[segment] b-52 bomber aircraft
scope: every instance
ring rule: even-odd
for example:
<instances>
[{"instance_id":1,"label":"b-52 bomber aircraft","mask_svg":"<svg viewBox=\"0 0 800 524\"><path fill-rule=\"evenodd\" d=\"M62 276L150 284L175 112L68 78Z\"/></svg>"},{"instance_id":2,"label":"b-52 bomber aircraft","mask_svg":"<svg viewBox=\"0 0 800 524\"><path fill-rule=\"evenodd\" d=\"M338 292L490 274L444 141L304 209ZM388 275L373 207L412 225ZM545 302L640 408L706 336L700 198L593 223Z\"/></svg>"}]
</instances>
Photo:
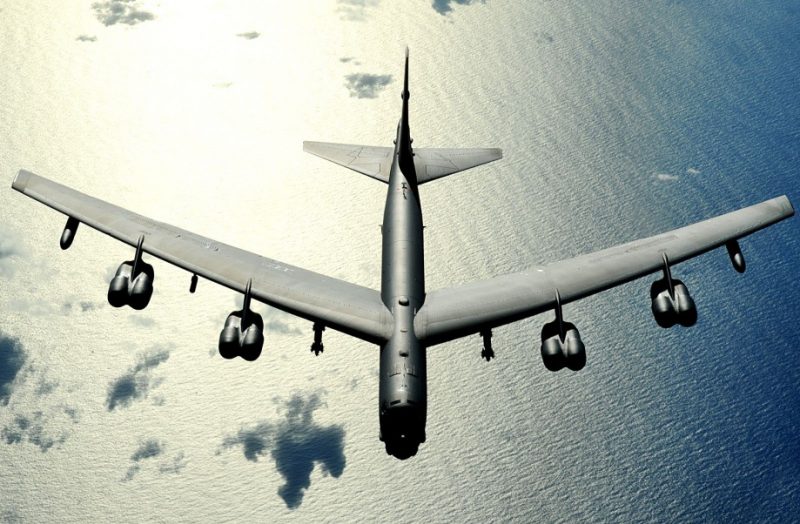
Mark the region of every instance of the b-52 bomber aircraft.
<instances>
[{"instance_id":1,"label":"b-52 bomber aircraft","mask_svg":"<svg viewBox=\"0 0 800 524\"><path fill-rule=\"evenodd\" d=\"M402 109L393 148L305 141L304 150L388 184L382 229L382 267L381 290L374 290L260 256L145 217L23 170L14 179L12 188L68 216L60 243L64 250L71 246L80 222L136 248L133 260L122 262L111 281L107 299L115 308L127 305L137 310L146 307L153 293L154 267L142 259L146 253L191 272L190 292L194 292L199 276L244 294L243 308L228 315L219 338L219 354L228 359L238 356L251 362L259 357L264 342L262 317L250 309L252 299L313 322L314 339L311 349L316 355L323 351L322 332L328 327L378 345L380 362L379 409L380 437L388 453L402 460L416 454L426 435L427 388L426 349L467 335L480 334L483 339L483 358L492 359L491 329L545 312L554 312L555 319L544 324L541 333L541 356L547 370L582 370L587 356L576 325L564 320L562 308L566 304L647 275L661 273L650 289L653 316L660 327L693 326L698 314L685 284L672 275L674 265L724 245L735 269L741 273L746 266L737 240L795 214L786 195L668 232L566 260L468 284L428 292L425 285L420 185L501 158L500 149L445 149L412 147L409 125L408 54L406 49Z\"/></svg>"}]
</instances>

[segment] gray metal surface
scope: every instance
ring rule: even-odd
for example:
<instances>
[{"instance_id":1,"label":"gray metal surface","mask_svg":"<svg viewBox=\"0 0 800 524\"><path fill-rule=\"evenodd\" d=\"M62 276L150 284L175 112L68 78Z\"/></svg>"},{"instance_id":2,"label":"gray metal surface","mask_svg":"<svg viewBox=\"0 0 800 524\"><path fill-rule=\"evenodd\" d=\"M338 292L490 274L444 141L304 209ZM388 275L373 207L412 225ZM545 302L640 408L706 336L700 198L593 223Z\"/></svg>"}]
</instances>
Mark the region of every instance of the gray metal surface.
<instances>
[{"instance_id":1,"label":"gray metal surface","mask_svg":"<svg viewBox=\"0 0 800 524\"><path fill-rule=\"evenodd\" d=\"M249 278L253 281L253 297L259 301L309 320L324 321L326 325L359 338L373 342L385 340L388 313L376 291L257 255L161 222L156 221L87 195L24 170L15 177L12 187L18 191L125 243L135 247L140 236L144 235L143 251L228 288L244 293Z\"/></svg>"},{"instance_id":2,"label":"gray metal surface","mask_svg":"<svg viewBox=\"0 0 800 524\"><path fill-rule=\"evenodd\" d=\"M552 309L555 305L555 290L559 291L563 303L574 301L660 270L663 266L662 254L667 254L672 265L724 245L728 240L740 238L793 215L793 207L785 195L749 207L661 234L570 259L456 287L430 292L415 321L415 328L418 336L429 346L479 331L483 328L498 326Z\"/></svg>"},{"instance_id":3,"label":"gray metal surface","mask_svg":"<svg viewBox=\"0 0 800 524\"><path fill-rule=\"evenodd\" d=\"M393 162L394 149L390 147L382 147L347 144L329 143L323 142L303 141L303 147L304 151L338 164L380 181L388 183L390 170Z\"/></svg>"},{"instance_id":4,"label":"gray metal surface","mask_svg":"<svg viewBox=\"0 0 800 524\"><path fill-rule=\"evenodd\" d=\"M414 161L417 181L420 185L446 176L497 160L502 158L502 150L497 148L414 148Z\"/></svg>"}]
</instances>

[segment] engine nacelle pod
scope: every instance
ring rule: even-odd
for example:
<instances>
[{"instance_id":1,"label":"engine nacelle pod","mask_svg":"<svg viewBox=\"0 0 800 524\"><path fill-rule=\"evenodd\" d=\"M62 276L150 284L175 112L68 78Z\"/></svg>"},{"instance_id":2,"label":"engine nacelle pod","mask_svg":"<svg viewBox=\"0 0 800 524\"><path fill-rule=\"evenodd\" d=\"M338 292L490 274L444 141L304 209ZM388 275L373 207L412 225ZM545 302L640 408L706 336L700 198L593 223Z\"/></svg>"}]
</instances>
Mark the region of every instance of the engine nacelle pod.
<instances>
[{"instance_id":1,"label":"engine nacelle pod","mask_svg":"<svg viewBox=\"0 0 800 524\"><path fill-rule=\"evenodd\" d=\"M108 303L114 307L120 307L126 304L137 310L143 309L148 305L153 293L154 270L151 264L140 262L135 277L133 273L134 261L126 261L119 266L109 285L108 296Z\"/></svg>"},{"instance_id":2,"label":"engine nacelle pod","mask_svg":"<svg viewBox=\"0 0 800 524\"><path fill-rule=\"evenodd\" d=\"M122 307L128 303L129 293L129 281L133 267L131 262L123 262L118 268L110 283L108 293L108 303L114 307Z\"/></svg>"},{"instance_id":3,"label":"engine nacelle pod","mask_svg":"<svg viewBox=\"0 0 800 524\"><path fill-rule=\"evenodd\" d=\"M586 356L585 347L580 337L579 332L574 324L567 322L563 323L564 336L562 341L558 320L543 325L541 336L542 340L541 353L544 365L549 371L558 371L566 367L574 371L580 371L586 364Z\"/></svg>"},{"instance_id":4,"label":"engine nacelle pod","mask_svg":"<svg viewBox=\"0 0 800 524\"><path fill-rule=\"evenodd\" d=\"M153 289L154 271L152 266L140 261L141 268L141 272L135 276L129 286L129 304L133 309L142 310L148 305L153 293Z\"/></svg>"},{"instance_id":5,"label":"engine nacelle pod","mask_svg":"<svg viewBox=\"0 0 800 524\"><path fill-rule=\"evenodd\" d=\"M250 309L244 316L244 309L230 313L226 320L219 339L219 353L224 358L229 359L239 356L248 361L254 361L259 357L262 351L264 342L263 330L264 326L262 317ZM243 316L245 321L244 326L242 322Z\"/></svg>"},{"instance_id":6,"label":"engine nacelle pod","mask_svg":"<svg viewBox=\"0 0 800 524\"><path fill-rule=\"evenodd\" d=\"M226 321L223 329L220 334L218 347L220 355L226 359L231 359L236 357L239 353L241 336L239 325L240 318L235 317L232 313Z\"/></svg>"},{"instance_id":7,"label":"engine nacelle pod","mask_svg":"<svg viewBox=\"0 0 800 524\"><path fill-rule=\"evenodd\" d=\"M242 337L241 352L241 357L248 361L255 361L260 355L262 351L264 342L263 329L263 321L260 326L255 323L249 326L244 332ZM256 315L258 314L252 313L250 315ZM258 317L259 321L261 318L259 315Z\"/></svg>"},{"instance_id":8,"label":"engine nacelle pod","mask_svg":"<svg viewBox=\"0 0 800 524\"><path fill-rule=\"evenodd\" d=\"M670 294L667 279L660 279L652 284L650 292L652 313L658 325L663 328L668 328L673 326L677 323L687 327L694 325L697 320L697 312L695 304L685 284L679 280L673 280L673 295Z\"/></svg>"}]
</instances>

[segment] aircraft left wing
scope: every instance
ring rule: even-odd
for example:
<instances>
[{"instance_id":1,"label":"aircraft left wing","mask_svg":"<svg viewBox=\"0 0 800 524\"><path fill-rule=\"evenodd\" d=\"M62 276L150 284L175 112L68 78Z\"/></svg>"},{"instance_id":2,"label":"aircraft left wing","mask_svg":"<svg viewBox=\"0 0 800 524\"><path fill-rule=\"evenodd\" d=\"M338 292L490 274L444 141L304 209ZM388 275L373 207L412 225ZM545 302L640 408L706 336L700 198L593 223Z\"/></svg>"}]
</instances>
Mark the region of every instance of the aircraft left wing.
<instances>
[{"instance_id":1,"label":"aircraft left wing","mask_svg":"<svg viewBox=\"0 0 800 524\"><path fill-rule=\"evenodd\" d=\"M82 193L22 169L12 183L13 189L133 247L143 238L143 251L195 274L239 292L245 292L248 281L252 280L251 297L271 306L371 342L379 343L387 338L391 331L391 324L387 319L389 315L377 291L323 275L254 254L148 218Z\"/></svg>"},{"instance_id":2,"label":"aircraft left wing","mask_svg":"<svg viewBox=\"0 0 800 524\"><path fill-rule=\"evenodd\" d=\"M612 247L608 249L516 273L428 293L425 301L415 319L415 330L421 341L428 346L451 340L555 309L557 291L562 304L580 299L661 270L664 265L664 254L672 265L701 254L766 227L793 215L795 210L785 195L761 203L659 235Z\"/></svg>"}]
</instances>

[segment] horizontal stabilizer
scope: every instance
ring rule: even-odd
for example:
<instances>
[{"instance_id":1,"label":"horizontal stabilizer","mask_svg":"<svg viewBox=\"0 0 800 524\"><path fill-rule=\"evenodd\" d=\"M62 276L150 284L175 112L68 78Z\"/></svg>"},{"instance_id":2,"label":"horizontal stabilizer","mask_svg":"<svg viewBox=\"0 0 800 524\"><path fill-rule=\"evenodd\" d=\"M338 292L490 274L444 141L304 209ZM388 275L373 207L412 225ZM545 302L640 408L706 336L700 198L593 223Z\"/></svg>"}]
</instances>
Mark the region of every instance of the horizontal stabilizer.
<instances>
[{"instance_id":1,"label":"horizontal stabilizer","mask_svg":"<svg viewBox=\"0 0 800 524\"><path fill-rule=\"evenodd\" d=\"M418 185L421 184L500 159L502 155L502 150L497 148L414 148L414 159Z\"/></svg>"},{"instance_id":2,"label":"horizontal stabilizer","mask_svg":"<svg viewBox=\"0 0 800 524\"><path fill-rule=\"evenodd\" d=\"M388 183L393 157L393 149L389 147L377 147L371 146L304 141L303 146L304 151L315 155L385 183Z\"/></svg>"}]
</instances>

